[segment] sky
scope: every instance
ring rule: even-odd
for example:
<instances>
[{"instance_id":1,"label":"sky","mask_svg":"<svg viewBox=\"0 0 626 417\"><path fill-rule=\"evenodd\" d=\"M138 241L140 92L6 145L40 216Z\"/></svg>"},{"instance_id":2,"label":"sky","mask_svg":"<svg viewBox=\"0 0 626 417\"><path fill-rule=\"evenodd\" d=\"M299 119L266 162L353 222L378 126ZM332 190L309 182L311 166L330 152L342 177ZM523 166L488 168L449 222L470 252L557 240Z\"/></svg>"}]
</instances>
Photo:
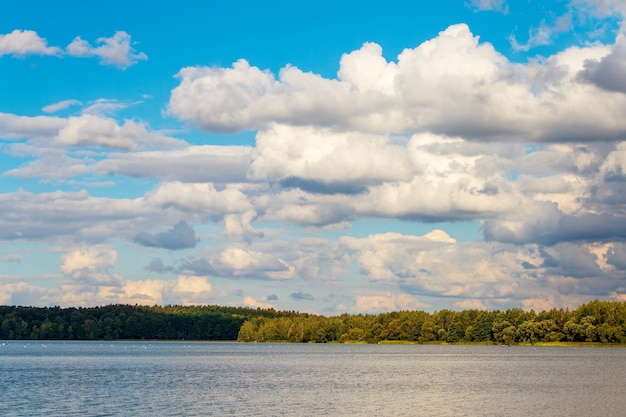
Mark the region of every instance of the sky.
<instances>
[{"instance_id":1,"label":"sky","mask_svg":"<svg viewBox=\"0 0 626 417\"><path fill-rule=\"evenodd\" d=\"M256 1L100 2L97 9L85 1L6 2L0 15L0 305L79 307L113 304L210 304L270 308L333 315L409 310L526 309L572 308L593 299L626 301L626 0L562 0L536 1L478 0L425 2L321 1L314 2Z\"/></svg>"}]
</instances>

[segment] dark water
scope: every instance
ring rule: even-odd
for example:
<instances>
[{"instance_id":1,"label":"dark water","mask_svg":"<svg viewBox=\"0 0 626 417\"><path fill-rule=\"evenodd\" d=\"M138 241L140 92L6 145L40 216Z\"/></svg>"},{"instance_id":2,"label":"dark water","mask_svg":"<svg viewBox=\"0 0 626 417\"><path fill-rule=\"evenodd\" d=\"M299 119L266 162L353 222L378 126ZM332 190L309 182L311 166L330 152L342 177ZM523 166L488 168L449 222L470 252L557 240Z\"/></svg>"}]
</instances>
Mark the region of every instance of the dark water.
<instances>
[{"instance_id":1,"label":"dark water","mask_svg":"<svg viewBox=\"0 0 626 417\"><path fill-rule=\"evenodd\" d=\"M0 341L0 416L604 416L626 416L626 348L564 348L396 345L320 345L215 343L43 342Z\"/></svg>"}]
</instances>

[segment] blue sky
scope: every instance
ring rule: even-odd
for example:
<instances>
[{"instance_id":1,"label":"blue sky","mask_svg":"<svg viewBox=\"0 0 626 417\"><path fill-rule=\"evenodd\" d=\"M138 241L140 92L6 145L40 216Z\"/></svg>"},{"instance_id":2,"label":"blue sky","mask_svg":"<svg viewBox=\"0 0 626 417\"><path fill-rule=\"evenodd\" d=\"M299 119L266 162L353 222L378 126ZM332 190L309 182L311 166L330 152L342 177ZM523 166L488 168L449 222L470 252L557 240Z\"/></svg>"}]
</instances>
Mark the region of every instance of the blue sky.
<instances>
[{"instance_id":1,"label":"blue sky","mask_svg":"<svg viewBox=\"0 0 626 417\"><path fill-rule=\"evenodd\" d=\"M114 303L247 305L327 314L366 313L405 309L532 308L572 307L594 298L626 300L626 44L623 20L626 2L618 0L582 0L514 3L503 0L440 1L436 2L318 2L306 6L289 2L164 2L147 6L113 0L96 8L82 2L7 5L0 17L0 267L0 304L90 306Z\"/></svg>"}]
</instances>

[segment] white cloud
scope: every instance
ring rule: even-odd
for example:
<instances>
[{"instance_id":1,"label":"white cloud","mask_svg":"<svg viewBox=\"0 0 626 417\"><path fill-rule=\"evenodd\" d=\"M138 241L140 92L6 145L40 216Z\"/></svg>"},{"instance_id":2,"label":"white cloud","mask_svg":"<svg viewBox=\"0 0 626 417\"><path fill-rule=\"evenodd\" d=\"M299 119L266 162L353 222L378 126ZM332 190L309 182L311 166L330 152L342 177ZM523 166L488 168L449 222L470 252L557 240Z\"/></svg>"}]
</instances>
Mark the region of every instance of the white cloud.
<instances>
[{"instance_id":1,"label":"white cloud","mask_svg":"<svg viewBox=\"0 0 626 417\"><path fill-rule=\"evenodd\" d=\"M179 149L157 151L109 153L107 158L94 165L95 171L104 175L121 175L140 178L155 178L165 181L196 182L234 183L247 181L247 172L250 168L252 148L247 147L202 145L204 146L189 146ZM164 161L167 161L167 169L164 169Z\"/></svg>"},{"instance_id":2,"label":"white cloud","mask_svg":"<svg viewBox=\"0 0 626 417\"><path fill-rule=\"evenodd\" d=\"M77 242L100 242L114 236L120 237L131 236L141 228L145 229L155 221L162 213L157 213L150 206L146 206L140 198L136 200L94 197L84 191L74 192L31 193L23 190L17 192L0 194L0 204L3 208L4 215L0 218L0 240L24 240L49 242L70 239Z\"/></svg>"},{"instance_id":3,"label":"white cloud","mask_svg":"<svg viewBox=\"0 0 626 417\"><path fill-rule=\"evenodd\" d=\"M125 69L135 64L139 61L148 59L147 55L142 52L137 52L131 45L131 36L124 31L117 31L112 37L108 38L104 37L98 38L96 42L99 46L93 46L78 36L67 46L67 54L71 56L82 57L90 57L95 56L99 57L101 65L112 65L121 69Z\"/></svg>"},{"instance_id":4,"label":"white cloud","mask_svg":"<svg viewBox=\"0 0 626 417\"><path fill-rule=\"evenodd\" d=\"M394 144L392 139L386 136L362 134L351 132L336 132L326 129L318 129L311 127L294 127L276 124L256 135L256 145L249 177L256 180L275 181L293 177L302 180L312 180L328 186L337 183L357 185L365 185L397 180L408 180L419 172L419 165L415 165L406 151L406 147L401 144Z\"/></svg>"},{"instance_id":5,"label":"white cloud","mask_svg":"<svg viewBox=\"0 0 626 417\"><path fill-rule=\"evenodd\" d=\"M226 214L224 217L224 234L231 238L236 237L240 237L244 240L249 243L254 239L262 238L264 236L263 232L259 232L254 229L251 222L257 217L256 211L252 210L241 214Z\"/></svg>"},{"instance_id":6,"label":"white cloud","mask_svg":"<svg viewBox=\"0 0 626 417\"><path fill-rule=\"evenodd\" d=\"M168 109L169 113L209 131L268 130L271 123L295 126L312 125L323 128L385 134L424 131L482 141L568 141L613 139L626 133L626 120L621 116L626 102L626 96L602 90L580 79L578 75L587 60L600 58L608 52L606 47L599 45L582 48L571 48L542 61L516 64L509 61L489 44L480 42L464 24L452 26L414 49L405 49L394 63L385 61L378 46L370 43L343 57L337 79L328 79L288 66L281 70L278 77L240 60L230 68L188 67L179 72L180 84L172 92ZM559 30L567 27L567 21L557 23Z\"/></svg>"},{"instance_id":7,"label":"white cloud","mask_svg":"<svg viewBox=\"0 0 626 417\"><path fill-rule=\"evenodd\" d=\"M140 61L149 59L145 53L136 51L131 40L131 36L125 31L118 31L111 37L99 37L96 42L97 46L92 45L78 36L69 44L65 50L55 46L48 46L47 40L39 36L34 30L16 30L6 34L0 34L0 56L9 55L22 58L31 55L48 55L61 57L65 55L77 57L99 57L101 65L112 65L124 70Z\"/></svg>"},{"instance_id":8,"label":"white cloud","mask_svg":"<svg viewBox=\"0 0 626 417\"><path fill-rule=\"evenodd\" d=\"M89 103L87 107L82 110L82 114L97 116L106 116L126 108L132 104L138 104L136 103L128 103L117 100L100 98Z\"/></svg>"},{"instance_id":9,"label":"white cloud","mask_svg":"<svg viewBox=\"0 0 626 417\"><path fill-rule=\"evenodd\" d=\"M47 298L51 292L49 288L44 288L33 285L26 282L19 281L19 282L0 283L0 305L48 305Z\"/></svg>"},{"instance_id":10,"label":"white cloud","mask_svg":"<svg viewBox=\"0 0 626 417\"><path fill-rule=\"evenodd\" d=\"M521 45L513 34L509 38L512 48L517 51L522 51L526 52L535 47L550 45L553 41L555 36L561 33L566 32L572 29L572 15L567 13L557 18L553 25L549 25L545 22L541 22L540 26L530 28L528 32L528 41Z\"/></svg>"},{"instance_id":11,"label":"white cloud","mask_svg":"<svg viewBox=\"0 0 626 417\"><path fill-rule=\"evenodd\" d=\"M0 57L4 55L11 55L19 57L24 57L28 55L54 55L58 56L62 54L62 52L59 48L49 46L46 40L38 35L35 31L29 30L17 30L17 29L7 34L0 34Z\"/></svg>"},{"instance_id":12,"label":"white cloud","mask_svg":"<svg viewBox=\"0 0 626 417\"><path fill-rule=\"evenodd\" d=\"M201 304L206 305L212 295L212 286L206 277L181 275L177 279L174 286L171 288L172 295L183 301L180 303L186 305L195 304Z\"/></svg>"},{"instance_id":13,"label":"white cloud","mask_svg":"<svg viewBox=\"0 0 626 417\"><path fill-rule=\"evenodd\" d=\"M236 276L245 275L254 275L261 272L274 279L286 279L293 278L292 269L283 261L269 254L253 251L243 247L231 246L223 250L214 264L217 270L222 271L228 271L227 274Z\"/></svg>"},{"instance_id":14,"label":"white cloud","mask_svg":"<svg viewBox=\"0 0 626 417\"><path fill-rule=\"evenodd\" d=\"M571 3L581 11L601 18L617 14L623 16L626 12L626 1L622 0L572 0Z\"/></svg>"},{"instance_id":15,"label":"white cloud","mask_svg":"<svg viewBox=\"0 0 626 417\"><path fill-rule=\"evenodd\" d=\"M415 297L408 294L394 294L389 293L382 295L357 295L355 298L355 304L353 308L354 312L378 313L382 312L406 310L418 310L423 308L424 304L420 303Z\"/></svg>"},{"instance_id":16,"label":"white cloud","mask_svg":"<svg viewBox=\"0 0 626 417\"><path fill-rule=\"evenodd\" d=\"M36 139L50 137L56 134L62 128L65 123L65 119L61 118L45 116L36 116L34 117L22 116L6 113L0 113L0 138L4 139L13 140L28 138Z\"/></svg>"},{"instance_id":17,"label":"white cloud","mask_svg":"<svg viewBox=\"0 0 626 417\"><path fill-rule=\"evenodd\" d=\"M250 296L245 296L242 301L242 305L246 307L256 308L269 309L273 308L275 307L271 304L263 301L260 301Z\"/></svg>"},{"instance_id":18,"label":"white cloud","mask_svg":"<svg viewBox=\"0 0 626 417\"><path fill-rule=\"evenodd\" d=\"M88 114L84 114L78 117L70 117L53 139L53 144L60 146L75 147L82 147L99 146L116 149L135 149L143 147L178 146L182 143L175 139L166 137L148 130L145 124L127 119L121 126L114 119Z\"/></svg>"},{"instance_id":19,"label":"white cloud","mask_svg":"<svg viewBox=\"0 0 626 417\"><path fill-rule=\"evenodd\" d=\"M23 259L22 256L15 254L10 254L0 257L0 262L13 263L21 263L22 259Z\"/></svg>"},{"instance_id":20,"label":"white cloud","mask_svg":"<svg viewBox=\"0 0 626 417\"><path fill-rule=\"evenodd\" d=\"M256 211L265 213L263 219L277 219L290 223L321 225L345 221L355 217L368 216L436 220L490 217L513 209L519 202L520 196L507 178L513 158L517 158L524 154L524 147L471 143L461 139L429 134L418 134L409 139L380 136L327 132L323 129L275 126L271 130L258 133L259 142L250 171L251 178L275 181L281 186L277 195ZM501 157L484 156L501 153Z\"/></svg>"},{"instance_id":21,"label":"white cloud","mask_svg":"<svg viewBox=\"0 0 626 417\"><path fill-rule=\"evenodd\" d=\"M208 304L213 298L213 288L210 282L204 277L180 275L176 280L131 280L120 278L112 282L77 281L61 283L58 287L41 287L20 281L13 283L4 284L0 283L0 304L11 305L31 305L42 306L57 305L65 307L75 307L114 304L163 305L187 305Z\"/></svg>"},{"instance_id":22,"label":"white cloud","mask_svg":"<svg viewBox=\"0 0 626 417\"><path fill-rule=\"evenodd\" d=\"M471 5L475 11L496 11L504 13L508 13L509 8L507 0L471 0Z\"/></svg>"},{"instance_id":23,"label":"white cloud","mask_svg":"<svg viewBox=\"0 0 626 417\"><path fill-rule=\"evenodd\" d=\"M228 186L222 190L217 190L212 184L206 183L192 183L166 182L158 185L155 190L148 193L144 198L147 204L163 208L168 208L172 207L185 212L196 213L202 216L208 216L221 218L225 213L245 213L252 209L252 205L245 194L235 185Z\"/></svg>"},{"instance_id":24,"label":"white cloud","mask_svg":"<svg viewBox=\"0 0 626 417\"><path fill-rule=\"evenodd\" d=\"M626 82L623 75L626 71L626 34L621 34L618 37L609 54L598 60L591 58L585 62L584 69L579 74L581 79L592 83L605 90L626 93Z\"/></svg>"},{"instance_id":25,"label":"white cloud","mask_svg":"<svg viewBox=\"0 0 626 417\"><path fill-rule=\"evenodd\" d=\"M64 110L72 106L83 105L79 100L71 99L67 99L69 100L65 100L45 106L42 109L43 112L48 113L55 113L59 111Z\"/></svg>"},{"instance_id":26,"label":"white cloud","mask_svg":"<svg viewBox=\"0 0 626 417\"><path fill-rule=\"evenodd\" d=\"M485 310L489 309L489 306L485 304L482 300L474 299L467 299L461 301L455 302L454 306L459 309L465 310L474 309L481 310ZM550 309L548 307L548 309L546 311Z\"/></svg>"},{"instance_id":27,"label":"white cloud","mask_svg":"<svg viewBox=\"0 0 626 417\"><path fill-rule=\"evenodd\" d=\"M169 137L152 130L142 121L126 120L120 125L115 119L95 114L84 114L67 118L44 116L29 117L5 113L0 113L0 138L11 140L18 140L25 139L49 146L72 147L99 147L128 150L171 148L180 148L185 142Z\"/></svg>"},{"instance_id":28,"label":"white cloud","mask_svg":"<svg viewBox=\"0 0 626 417\"><path fill-rule=\"evenodd\" d=\"M10 176L20 178L37 178L41 180L60 179L70 178L80 176L87 174L91 171L90 165L90 161L84 158L80 159L74 158L69 156L64 152L57 149L49 149L27 146L22 146L18 152L19 145L16 145L11 148L14 155L21 154L28 155L32 154L38 158L20 167L8 170L0 174L3 176Z\"/></svg>"},{"instance_id":29,"label":"white cloud","mask_svg":"<svg viewBox=\"0 0 626 417\"><path fill-rule=\"evenodd\" d=\"M113 274L110 271L117 263L118 252L109 247L102 245L94 245L96 246L84 247L67 253L62 257L61 272L76 282L103 285L119 283L120 277Z\"/></svg>"}]
</instances>

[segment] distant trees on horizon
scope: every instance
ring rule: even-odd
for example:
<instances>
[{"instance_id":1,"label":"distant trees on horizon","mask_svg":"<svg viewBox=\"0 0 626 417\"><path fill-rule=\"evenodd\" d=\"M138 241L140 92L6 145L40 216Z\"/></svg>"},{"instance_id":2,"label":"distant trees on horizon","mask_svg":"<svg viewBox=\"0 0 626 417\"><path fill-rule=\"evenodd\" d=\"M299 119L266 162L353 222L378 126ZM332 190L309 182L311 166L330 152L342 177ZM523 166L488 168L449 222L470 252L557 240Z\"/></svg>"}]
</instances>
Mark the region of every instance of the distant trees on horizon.
<instances>
[{"instance_id":1,"label":"distant trees on horizon","mask_svg":"<svg viewBox=\"0 0 626 417\"><path fill-rule=\"evenodd\" d=\"M626 303L614 301L596 301L579 306L574 310L553 309L539 313L515 308L502 311L465 310L461 311L441 310L431 314L423 311L403 311L369 315L342 315L334 317L315 316L255 317L243 323L238 336L239 341L258 341L315 342L354 342L377 343L383 341L405 341L421 343L438 342L456 343L477 342L504 344L547 342L577 342L626 343Z\"/></svg>"},{"instance_id":2,"label":"distant trees on horizon","mask_svg":"<svg viewBox=\"0 0 626 417\"><path fill-rule=\"evenodd\" d=\"M456 343L474 342L504 344L571 341L626 344L626 302L596 300L582 305L573 310L554 309L538 313L515 308L504 311L465 310L461 311L442 310L431 313L420 311L403 311L375 314L342 315L330 317L290 311L278 311L271 309L211 306L147 306L115 305L87 308L34 307L0 306L0 340L27 339L52 340L226 340L248 342L341 343L350 342L377 343L383 341L403 341L421 343L437 342Z\"/></svg>"}]
</instances>

